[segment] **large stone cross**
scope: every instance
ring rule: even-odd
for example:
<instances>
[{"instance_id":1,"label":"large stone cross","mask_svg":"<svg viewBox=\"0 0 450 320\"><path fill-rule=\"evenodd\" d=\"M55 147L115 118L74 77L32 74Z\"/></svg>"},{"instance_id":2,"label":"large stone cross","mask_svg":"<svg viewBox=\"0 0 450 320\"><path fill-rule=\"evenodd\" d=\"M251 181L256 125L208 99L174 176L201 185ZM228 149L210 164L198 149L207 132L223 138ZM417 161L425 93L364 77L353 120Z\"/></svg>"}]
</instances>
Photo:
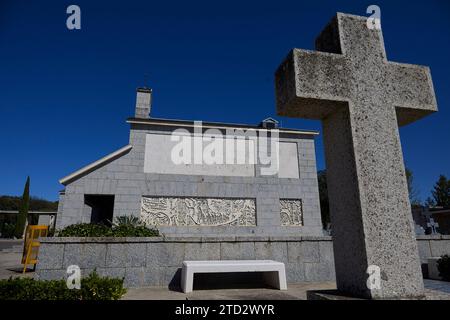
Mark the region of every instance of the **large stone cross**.
<instances>
[{"instance_id":1,"label":"large stone cross","mask_svg":"<svg viewBox=\"0 0 450 320\"><path fill-rule=\"evenodd\" d=\"M294 49L280 66L276 73L277 111L279 115L322 120L323 128L336 272L338 290L354 295L371 298L423 297L423 283L408 192L398 127L412 122L437 110L429 67L396 63L387 61L381 30L367 28L365 17L338 13L325 28L316 40L316 51ZM377 270L380 271L380 286L377 285Z\"/></svg>"}]
</instances>

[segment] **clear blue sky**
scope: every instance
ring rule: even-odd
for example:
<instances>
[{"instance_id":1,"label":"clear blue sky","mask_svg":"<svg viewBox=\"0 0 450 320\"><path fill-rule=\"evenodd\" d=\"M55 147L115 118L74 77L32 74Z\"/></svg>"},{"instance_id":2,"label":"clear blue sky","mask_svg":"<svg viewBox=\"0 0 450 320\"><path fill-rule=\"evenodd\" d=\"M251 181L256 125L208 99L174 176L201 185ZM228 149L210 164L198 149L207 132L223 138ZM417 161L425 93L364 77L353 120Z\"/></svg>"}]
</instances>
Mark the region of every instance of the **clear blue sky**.
<instances>
[{"instance_id":1,"label":"clear blue sky","mask_svg":"<svg viewBox=\"0 0 450 320\"><path fill-rule=\"evenodd\" d=\"M289 1L184 1L18 1L0 0L0 194L20 195L27 175L31 175L31 194L54 200L61 189L58 179L128 143L128 128L125 119L134 113L135 88L144 84L144 73L150 73L150 86L155 90L152 116L157 117L257 124L264 117L275 115L273 75L276 68L292 47L313 49L315 38L336 11L364 15L368 4L379 4L388 60L427 65L431 67L438 102L439 112L400 130L405 160L412 170L422 199L426 198L440 173L450 176L450 92L449 88L450 26L450 4L446 1ZM80 5L82 13L82 28L79 32L66 30L66 7L71 4ZM322 129L319 121L282 118L282 126L306 129ZM324 168L323 145L320 137L317 141L318 168Z\"/></svg>"}]
</instances>

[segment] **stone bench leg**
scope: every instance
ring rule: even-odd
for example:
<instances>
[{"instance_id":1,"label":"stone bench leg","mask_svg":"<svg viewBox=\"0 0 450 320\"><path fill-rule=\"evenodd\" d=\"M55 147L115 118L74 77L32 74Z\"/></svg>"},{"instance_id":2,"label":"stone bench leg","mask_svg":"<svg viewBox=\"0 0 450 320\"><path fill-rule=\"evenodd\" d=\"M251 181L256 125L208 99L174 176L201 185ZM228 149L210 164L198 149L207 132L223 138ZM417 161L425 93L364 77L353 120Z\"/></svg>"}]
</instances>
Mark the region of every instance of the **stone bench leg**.
<instances>
[{"instance_id":1,"label":"stone bench leg","mask_svg":"<svg viewBox=\"0 0 450 320\"><path fill-rule=\"evenodd\" d=\"M287 290L287 286L285 273L284 269L282 269L278 271L266 272L263 273L263 278L266 283L271 286L280 290Z\"/></svg>"},{"instance_id":2,"label":"stone bench leg","mask_svg":"<svg viewBox=\"0 0 450 320\"><path fill-rule=\"evenodd\" d=\"M189 293L193 291L193 272L189 270L188 269L187 267L183 267L182 269L181 282L181 287L183 292L185 293Z\"/></svg>"}]
</instances>

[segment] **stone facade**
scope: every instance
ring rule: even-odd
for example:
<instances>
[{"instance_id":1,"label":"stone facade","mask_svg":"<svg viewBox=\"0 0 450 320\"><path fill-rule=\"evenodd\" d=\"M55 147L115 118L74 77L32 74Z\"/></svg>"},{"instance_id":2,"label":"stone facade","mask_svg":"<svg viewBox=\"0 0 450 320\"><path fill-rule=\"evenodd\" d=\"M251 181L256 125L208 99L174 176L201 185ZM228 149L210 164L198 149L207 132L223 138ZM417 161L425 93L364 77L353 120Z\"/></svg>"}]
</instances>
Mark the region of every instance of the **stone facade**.
<instances>
[{"instance_id":1,"label":"stone facade","mask_svg":"<svg viewBox=\"0 0 450 320\"><path fill-rule=\"evenodd\" d=\"M219 199L251 199L255 202L256 212L256 226L251 223L216 225L165 225L158 227L162 233L168 235L254 235L279 235L283 234L306 235L323 235L320 213L314 139L316 132L283 129L279 128L280 143L293 143L297 148L290 148L287 152L297 152L298 178L280 178L276 175L269 176L261 174L262 165L256 162L254 176L230 176L150 173L144 171L147 135L158 134L170 134L173 130L182 127L192 130L193 122L166 120L132 118L128 120L131 126L129 145L100 164L93 164L91 168L85 169L64 179L65 191L61 193L57 221L57 229L71 224L91 221L91 209L85 202L85 195L114 195L114 216L128 215L141 216L143 197L161 197ZM298 219L294 224L288 226L281 222L281 214L280 199L302 200L301 224ZM223 131L228 127L238 127L242 129L261 130L259 126L254 127L222 124L204 124L204 127L218 128ZM156 146L153 152L159 152Z\"/></svg>"},{"instance_id":2,"label":"stone facade","mask_svg":"<svg viewBox=\"0 0 450 320\"><path fill-rule=\"evenodd\" d=\"M287 279L288 283L335 281L334 261L331 237L289 236L268 237L262 236L246 237L236 236L203 237L106 238L42 238L36 276L40 279L62 279L67 277L66 269L70 264L78 265L82 271L82 275L86 275L95 268L99 274L115 277L124 277L126 287L157 286L179 286L181 264L183 260L269 259L285 263ZM428 258L450 253L450 236L418 236L417 241L422 265L425 266Z\"/></svg>"}]
</instances>

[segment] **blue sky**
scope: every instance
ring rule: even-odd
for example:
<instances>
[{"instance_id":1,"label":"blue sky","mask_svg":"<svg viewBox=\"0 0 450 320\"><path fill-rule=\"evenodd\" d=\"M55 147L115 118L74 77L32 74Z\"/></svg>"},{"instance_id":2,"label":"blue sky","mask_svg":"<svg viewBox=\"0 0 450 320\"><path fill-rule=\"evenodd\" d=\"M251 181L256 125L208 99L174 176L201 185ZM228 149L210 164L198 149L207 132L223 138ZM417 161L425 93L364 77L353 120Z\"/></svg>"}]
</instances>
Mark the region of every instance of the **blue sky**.
<instances>
[{"instance_id":1,"label":"blue sky","mask_svg":"<svg viewBox=\"0 0 450 320\"><path fill-rule=\"evenodd\" d=\"M150 74L148 83L154 90L152 116L156 117L256 124L265 117L275 115L273 74L284 57L293 47L313 49L315 38L336 11L365 15L367 5L374 4L380 5L383 31L389 61L430 65L438 102L439 112L400 130L405 161L412 170L422 199L426 198L439 174L450 176L450 94L448 78L450 74L450 4L445 1L281 1L117 1L38 1L2 0L0 6L0 194L21 195L27 174L31 176L31 191L33 195L55 200L63 186L58 183L58 179L128 143L128 126L124 120L134 113L135 88L144 84L144 74ZM66 7L74 3L82 7L81 31L69 31L66 27ZM285 127L321 130L321 122L277 117ZM325 167L322 140L317 138L318 169Z\"/></svg>"}]
</instances>

